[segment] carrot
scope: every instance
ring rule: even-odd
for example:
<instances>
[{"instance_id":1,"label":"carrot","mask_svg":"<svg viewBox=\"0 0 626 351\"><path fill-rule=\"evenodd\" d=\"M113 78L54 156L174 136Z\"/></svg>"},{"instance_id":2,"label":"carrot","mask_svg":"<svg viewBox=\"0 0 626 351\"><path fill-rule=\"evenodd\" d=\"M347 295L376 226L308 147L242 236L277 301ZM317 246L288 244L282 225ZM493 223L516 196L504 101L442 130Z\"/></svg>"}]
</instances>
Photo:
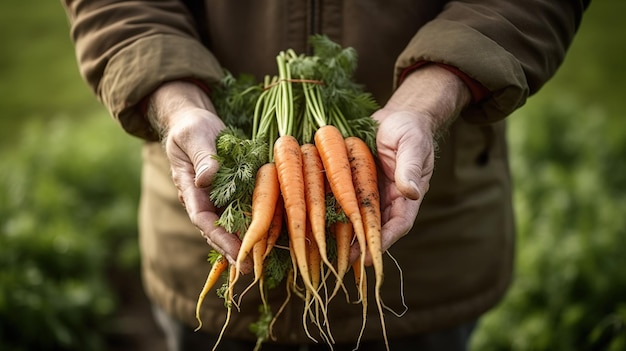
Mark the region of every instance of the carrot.
<instances>
[{"instance_id":1,"label":"carrot","mask_svg":"<svg viewBox=\"0 0 626 351\"><path fill-rule=\"evenodd\" d=\"M252 220L245 234L242 239L242 243L237 257L236 274L239 274L242 261L247 257L256 242L266 235L269 228L272 222L274 210L280 193L276 165L273 163L266 163L258 169L255 182L252 201Z\"/></svg>"},{"instance_id":2,"label":"carrot","mask_svg":"<svg viewBox=\"0 0 626 351\"><path fill-rule=\"evenodd\" d=\"M301 274L306 285L310 287L311 281L308 273L306 247L306 226L307 218L306 211L305 190L302 169L302 157L300 146L295 138L288 135L278 137L274 145L274 159L278 173L278 177L281 191L283 197L289 237L297 267Z\"/></svg>"},{"instance_id":3,"label":"carrot","mask_svg":"<svg viewBox=\"0 0 626 351\"><path fill-rule=\"evenodd\" d=\"M257 242L267 236L268 230L273 218L273 214L279 195L279 187L276 167L275 164L270 162L265 164L258 169L256 177L252 200L252 220L242 239L242 243L236 261L235 268L234 279L230 287L231 292L240 275L241 265ZM262 264L262 260L259 264Z\"/></svg>"},{"instance_id":4,"label":"carrot","mask_svg":"<svg viewBox=\"0 0 626 351\"><path fill-rule=\"evenodd\" d=\"M309 314L314 324L320 327L319 319L319 313L318 313L320 305L317 299L310 300L312 295L317 292L321 283L321 262L322 264L321 257L319 250L313 237L310 221L307 226L307 236L306 240L307 250L307 261L308 269L310 273L313 290L307 289L305 292L303 320L303 324L306 324L306 315ZM313 304L317 307L314 315L311 310L310 305ZM320 333L324 338L325 334L321 328L320 328Z\"/></svg>"},{"instance_id":5,"label":"carrot","mask_svg":"<svg viewBox=\"0 0 626 351\"><path fill-rule=\"evenodd\" d=\"M200 316L200 310L202 303L205 298L207 294L217 282L222 273L228 268L228 260L224 256L220 255L212 266L207 277L207 279L199 296L196 307L196 318L199 324L195 331L199 330L202 326L202 322Z\"/></svg>"},{"instance_id":6,"label":"carrot","mask_svg":"<svg viewBox=\"0 0 626 351\"><path fill-rule=\"evenodd\" d=\"M284 207L283 203L282 196L279 196L275 207L274 214L272 221L268 230L266 251L263 255L264 260L268 256L276 243L281 233L282 227Z\"/></svg>"},{"instance_id":7,"label":"carrot","mask_svg":"<svg viewBox=\"0 0 626 351\"><path fill-rule=\"evenodd\" d=\"M317 242L314 240L312 230L310 230L306 233L308 234L307 239L308 253L307 262L309 269L313 288L314 288L316 292L319 288L321 283L322 269L322 263L320 251L318 247Z\"/></svg>"},{"instance_id":8,"label":"carrot","mask_svg":"<svg viewBox=\"0 0 626 351\"><path fill-rule=\"evenodd\" d=\"M263 237L258 241L257 241L253 247L252 251L253 267L254 278L253 280L240 295L237 304L239 305L243 297L256 283L260 283L260 294L263 305L267 305L265 298L263 287L264 254L266 250L267 246L267 237Z\"/></svg>"},{"instance_id":9,"label":"carrot","mask_svg":"<svg viewBox=\"0 0 626 351\"><path fill-rule=\"evenodd\" d=\"M315 242L317 248L322 261L337 278L338 274L328 259L326 244L326 194L325 187L324 168L318 150L314 144L307 143L301 146L303 162L305 189L305 195L308 217L311 228L312 238Z\"/></svg>"},{"instance_id":10,"label":"carrot","mask_svg":"<svg viewBox=\"0 0 626 351\"><path fill-rule=\"evenodd\" d=\"M314 137L316 146L318 150L323 164L326 171L326 175L331 189L337 201L351 222L362 253L366 251L366 239L361 215L355 190L352 181L352 177L347 150L344 139L340 131L335 127L331 125L326 125L319 128L316 132ZM365 254L360 254L360 265L364 268L365 258Z\"/></svg>"},{"instance_id":11,"label":"carrot","mask_svg":"<svg viewBox=\"0 0 626 351\"><path fill-rule=\"evenodd\" d=\"M323 305L321 298L313 286L307 261L308 257L306 241L307 219L302 154L299 143L293 136L287 135L283 135L278 138L274 144L274 160L277 169L281 192L283 196L285 212L291 251L293 259L305 285L306 289L310 291L315 299ZM326 312L322 305L322 312L326 323Z\"/></svg>"},{"instance_id":12,"label":"carrot","mask_svg":"<svg viewBox=\"0 0 626 351\"><path fill-rule=\"evenodd\" d=\"M230 321L232 313L232 303L228 301L233 301L233 297L231 294L233 289L228 289L226 293L225 299L227 307L227 313L225 321L220 332L212 350L212 351L216 351L217 348L221 340ZM228 280L230 285L234 284L234 280L236 276L236 270L234 266L230 266L229 273L229 278Z\"/></svg>"},{"instance_id":13,"label":"carrot","mask_svg":"<svg viewBox=\"0 0 626 351\"><path fill-rule=\"evenodd\" d=\"M337 267L337 283L331 296L331 300L336 294L341 286L343 287L342 281L350 265L350 246L354 237L354 233L352 225L349 221L343 222L340 221L333 224L333 228L335 237L337 255L336 259ZM344 290L346 293L346 298L348 298L348 294L344 286Z\"/></svg>"},{"instance_id":14,"label":"carrot","mask_svg":"<svg viewBox=\"0 0 626 351\"><path fill-rule=\"evenodd\" d=\"M364 227L369 251L377 277L382 283L383 273L383 256L381 236L381 223L380 198L378 186L376 165L372 154L366 143L358 137L349 137L344 140L348 151L353 183L355 188L361 214L364 223Z\"/></svg>"},{"instance_id":15,"label":"carrot","mask_svg":"<svg viewBox=\"0 0 626 351\"><path fill-rule=\"evenodd\" d=\"M384 316L380 292L384 276L383 269L383 256L381 232L381 224L380 197L378 187L376 165L371 151L365 142L359 138L355 137L347 137L345 141L350 161L353 182L359 203L360 212L364 222L368 251L372 259L375 275L375 296L381 320L382 327L386 343L387 344Z\"/></svg>"}]
</instances>

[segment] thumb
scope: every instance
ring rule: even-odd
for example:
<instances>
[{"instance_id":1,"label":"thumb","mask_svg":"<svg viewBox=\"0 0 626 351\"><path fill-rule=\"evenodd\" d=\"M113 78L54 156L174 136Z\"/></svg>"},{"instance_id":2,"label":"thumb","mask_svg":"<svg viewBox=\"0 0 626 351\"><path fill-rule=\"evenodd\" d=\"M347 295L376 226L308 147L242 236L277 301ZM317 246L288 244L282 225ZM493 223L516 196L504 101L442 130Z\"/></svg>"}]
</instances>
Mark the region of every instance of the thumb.
<instances>
[{"instance_id":1,"label":"thumb","mask_svg":"<svg viewBox=\"0 0 626 351\"><path fill-rule=\"evenodd\" d=\"M394 176L397 188L407 198L413 200L417 200L424 196L428 189L428 181L423 181L429 178L432 171L432 145L418 137L413 136L406 139L399 145L396 156L396 169Z\"/></svg>"},{"instance_id":2,"label":"thumb","mask_svg":"<svg viewBox=\"0 0 626 351\"><path fill-rule=\"evenodd\" d=\"M212 155L207 153L197 159L193 161L195 174L195 184L197 188L202 188L210 186L212 182L215 175L219 168L219 163L214 159Z\"/></svg>"}]
</instances>

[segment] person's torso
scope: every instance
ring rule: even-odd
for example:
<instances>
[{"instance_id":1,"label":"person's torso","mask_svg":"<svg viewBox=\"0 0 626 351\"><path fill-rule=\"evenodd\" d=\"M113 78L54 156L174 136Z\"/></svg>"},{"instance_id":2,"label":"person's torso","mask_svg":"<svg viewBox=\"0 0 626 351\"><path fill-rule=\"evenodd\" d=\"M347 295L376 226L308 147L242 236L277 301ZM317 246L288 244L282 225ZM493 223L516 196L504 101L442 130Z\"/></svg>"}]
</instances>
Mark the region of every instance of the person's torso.
<instances>
[{"instance_id":1,"label":"person's torso","mask_svg":"<svg viewBox=\"0 0 626 351\"><path fill-rule=\"evenodd\" d=\"M332 40L345 47L349 46L355 48L359 56L356 79L381 102L385 101L391 94L394 64L397 57L420 27L437 15L446 1L423 0L415 1L362 1L358 0L340 1L286 1L282 0L260 1L252 0L236 1L206 0L208 46L225 68L232 72L253 74L260 78L267 74L276 74L275 56L282 50L293 49L299 53L307 53L309 37L314 34L325 34Z\"/></svg>"}]
</instances>

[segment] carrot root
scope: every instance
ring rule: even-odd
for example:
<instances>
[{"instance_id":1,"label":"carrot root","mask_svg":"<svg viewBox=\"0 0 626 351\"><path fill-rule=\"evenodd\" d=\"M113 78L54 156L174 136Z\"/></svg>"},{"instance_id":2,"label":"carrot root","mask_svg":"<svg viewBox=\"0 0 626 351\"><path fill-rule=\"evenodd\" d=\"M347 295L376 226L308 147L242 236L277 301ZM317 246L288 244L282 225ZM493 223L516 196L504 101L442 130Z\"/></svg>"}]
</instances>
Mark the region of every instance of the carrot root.
<instances>
[{"instance_id":1,"label":"carrot root","mask_svg":"<svg viewBox=\"0 0 626 351\"><path fill-rule=\"evenodd\" d=\"M352 178L358 201L360 213L363 219L368 251L372 260L375 274L375 299L379 313L382 331L385 344L388 349L388 342L382 300L380 293L384 276L383 267L383 255L381 231L380 195L379 196L376 165L371 151L364 141L356 137L349 137L344 140L348 151L352 174Z\"/></svg>"},{"instance_id":2,"label":"carrot root","mask_svg":"<svg viewBox=\"0 0 626 351\"><path fill-rule=\"evenodd\" d=\"M293 256L306 290L311 292L313 297L320 302L322 310L324 321L327 325L327 317L325 308L320 296L313 287L307 261L306 237L307 219L302 154L300 146L298 142L293 136L283 135L277 139L274 145L274 160L276 165L281 192L283 196L287 226Z\"/></svg>"},{"instance_id":3,"label":"carrot root","mask_svg":"<svg viewBox=\"0 0 626 351\"><path fill-rule=\"evenodd\" d=\"M229 324L232 313L232 302L227 302L227 313L225 321L216 341L213 347L212 351L216 350L224 334L226 329ZM236 270L232 265L229 271L229 284L231 284L235 278ZM231 296L226 296L225 299L227 301L232 301L233 297ZM229 289L228 294L232 291Z\"/></svg>"},{"instance_id":4,"label":"carrot root","mask_svg":"<svg viewBox=\"0 0 626 351\"><path fill-rule=\"evenodd\" d=\"M316 146L325 169L329 185L337 201L352 224L354 232L361 250L360 260L360 264L363 270L365 264L365 253L367 249L367 244L364 226L353 182L353 178L346 145L344 138L339 130L335 127L331 125L326 125L317 130L314 137ZM359 286L362 286L363 282L359 282Z\"/></svg>"},{"instance_id":5,"label":"carrot root","mask_svg":"<svg viewBox=\"0 0 626 351\"><path fill-rule=\"evenodd\" d=\"M202 321L200 316L200 312L201 306L205 298L208 293L217 282L220 276L228 267L228 260L224 256L220 255L213 265L208 275L205 283L197 301L196 308L196 312L195 316L199 324L195 331L201 330L202 325Z\"/></svg>"}]
</instances>

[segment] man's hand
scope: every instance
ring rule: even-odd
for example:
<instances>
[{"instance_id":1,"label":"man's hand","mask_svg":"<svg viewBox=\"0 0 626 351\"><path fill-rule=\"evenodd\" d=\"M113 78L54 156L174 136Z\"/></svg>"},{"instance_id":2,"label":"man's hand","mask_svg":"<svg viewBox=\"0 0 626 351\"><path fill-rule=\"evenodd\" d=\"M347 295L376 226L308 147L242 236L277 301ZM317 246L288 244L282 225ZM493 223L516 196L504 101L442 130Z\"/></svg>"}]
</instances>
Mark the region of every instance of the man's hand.
<instances>
[{"instance_id":1,"label":"man's hand","mask_svg":"<svg viewBox=\"0 0 626 351\"><path fill-rule=\"evenodd\" d=\"M401 237L405 235L412 227L422 200L429 188L429 184L434 168L434 137L429 125L426 121L427 117L419 114L407 111L391 111L382 108L372 116L380 122L377 137L377 143L379 167L379 180L382 222L382 238L383 250L387 249Z\"/></svg>"},{"instance_id":2,"label":"man's hand","mask_svg":"<svg viewBox=\"0 0 626 351\"><path fill-rule=\"evenodd\" d=\"M172 179L178 191L179 200L185 208L192 222L201 232L211 246L226 257L230 263L234 263L241 243L238 237L215 225L217 218L216 209L209 199L209 189L213 178L219 167L217 161L212 158L216 151L215 143L218 133L226 127L216 113L211 101L199 87L191 83L183 82L171 82L163 85L150 96L149 118L152 124L161 134L167 156L170 162ZM251 267L249 261L242 271L249 271Z\"/></svg>"},{"instance_id":3,"label":"man's hand","mask_svg":"<svg viewBox=\"0 0 626 351\"><path fill-rule=\"evenodd\" d=\"M385 106L374 114L373 118L380 122L377 137L377 143L379 166L379 180L381 191L382 223L382 236L383 250L386 250L409 231L413 225L423 199L429 188L429 184L434 170L435 141L439 133L457 117L460 112L470 101L470 92L466 85L455 74L435 65L427 65L411 73L402 83Z\"/></svg>"}]
</instances>

